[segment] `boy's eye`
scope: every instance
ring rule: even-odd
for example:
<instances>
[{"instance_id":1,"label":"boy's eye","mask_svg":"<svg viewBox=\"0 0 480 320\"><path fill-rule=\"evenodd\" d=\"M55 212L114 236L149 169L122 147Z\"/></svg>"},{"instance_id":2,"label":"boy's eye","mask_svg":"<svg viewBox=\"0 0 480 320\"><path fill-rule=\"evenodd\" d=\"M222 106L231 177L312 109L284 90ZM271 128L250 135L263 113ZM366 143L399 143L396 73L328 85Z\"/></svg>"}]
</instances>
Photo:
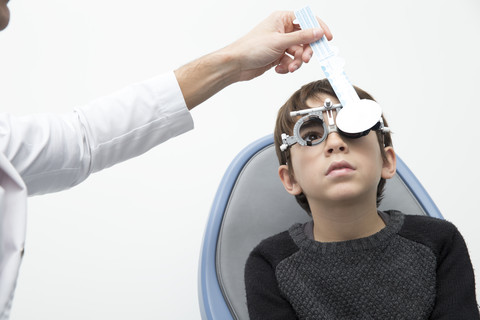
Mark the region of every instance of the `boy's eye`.
<instances>
[{"instance_id":1,"label":"boy's eye","mask_svg":"<svg viewBox=\"0 0 480 320\"><path fill-rule=\"evenodd\" d=\"M319 118L313 117L312 118L304 122L299 130L300 136L303 140L310 144L314 144L323 138L324 132L324 128L323 123Z\"/></svg>"},{"instance_id":2,"label":"boy's eye","mask_svg":"<svg viewBox=\"0 0 480 320\"><path fill-rule=\"evenodd\" d=\"M302 134L302 139L308 142L314 142L322 138L322 134L320 132L316 132L310 131L312 132L307 132L304 134Z\"/></svg>"}]
</instances>

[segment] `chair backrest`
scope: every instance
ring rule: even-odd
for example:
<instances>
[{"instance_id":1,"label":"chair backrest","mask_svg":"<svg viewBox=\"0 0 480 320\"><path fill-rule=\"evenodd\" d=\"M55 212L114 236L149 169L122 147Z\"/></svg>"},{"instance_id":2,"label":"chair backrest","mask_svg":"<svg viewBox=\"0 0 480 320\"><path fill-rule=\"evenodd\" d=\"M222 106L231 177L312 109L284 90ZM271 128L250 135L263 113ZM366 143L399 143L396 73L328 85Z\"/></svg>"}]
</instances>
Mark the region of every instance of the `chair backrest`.
<instances>
[{"instance_id":1,"label":"chair backrest","mask_svg":"<svg viewBox=\"0 0 480 320\"><path fill-rule=\"evenodd\" d=\"M277 175L278 164L273 144L273 138L271 135L256 141L246 148L236 157L227 170L217 192L206 227L200 259L199 276L199 299L202 319L248 319L244 282L244 265L251 250L263 239L287 229L294 223L308 221L310 218L296 202L295 198L285 191ZM426 215L443 218L438 209L419 182L403 162L397 155L397 173L394 178L387 180L384 199L379 209L396 209L408 214Z\"/></svg>"}]
</instances>

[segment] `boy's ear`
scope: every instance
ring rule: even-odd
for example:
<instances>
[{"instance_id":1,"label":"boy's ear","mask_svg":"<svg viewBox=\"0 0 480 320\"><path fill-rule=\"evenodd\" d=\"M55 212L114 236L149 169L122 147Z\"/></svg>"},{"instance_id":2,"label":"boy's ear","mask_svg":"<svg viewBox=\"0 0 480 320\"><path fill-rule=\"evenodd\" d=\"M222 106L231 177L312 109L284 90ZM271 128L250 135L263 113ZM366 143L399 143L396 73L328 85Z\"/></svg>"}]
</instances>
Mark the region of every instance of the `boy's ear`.
<instances>
[{"instance_id":1,"label":"boy's ear","mask_svg":"<svg viewBox=\"0 0 480 320\"><path fill-rule=\"evenodd\" d=\"M293 195L298 195L302 193L302 190L298 183L296 182L294 178L290 173L287 165L280 165L278 171L279 176L287 192Z\"/></svg>"},{"instance_id":2,"label":"boy's ear","mask_svg":"<svg viewBox=\"0 0 480 320\"><path fill-rule=\"evenodd\" d=\"M385 147L386 160L384 161L383 162L382 175L381 173L382 178L386 179L390 179L391 178L395 175L396 171L396 157L394 149L392 147L388 146L389 147Z\"/></svg>"}]
</instances>

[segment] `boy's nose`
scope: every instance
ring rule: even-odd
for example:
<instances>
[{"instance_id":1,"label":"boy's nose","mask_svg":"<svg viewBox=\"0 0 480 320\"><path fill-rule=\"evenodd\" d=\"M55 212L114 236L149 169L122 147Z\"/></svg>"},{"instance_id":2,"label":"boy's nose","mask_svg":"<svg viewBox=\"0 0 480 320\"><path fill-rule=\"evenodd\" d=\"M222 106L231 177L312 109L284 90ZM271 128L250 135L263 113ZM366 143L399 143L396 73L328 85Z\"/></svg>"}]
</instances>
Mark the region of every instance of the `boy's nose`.
<instances>
[{"instance_id":1,"label":"boy's nose","mask_svg":"<svg viewBox=\"0 0 480 320\"><path fill-rule=\"evenodd\" d=\"M349 148L338 132L331 132L327 137L325 141L326 143L325 149L328 154L332 154L340 152L344 152Z\"/></svg>"}]
</instances>

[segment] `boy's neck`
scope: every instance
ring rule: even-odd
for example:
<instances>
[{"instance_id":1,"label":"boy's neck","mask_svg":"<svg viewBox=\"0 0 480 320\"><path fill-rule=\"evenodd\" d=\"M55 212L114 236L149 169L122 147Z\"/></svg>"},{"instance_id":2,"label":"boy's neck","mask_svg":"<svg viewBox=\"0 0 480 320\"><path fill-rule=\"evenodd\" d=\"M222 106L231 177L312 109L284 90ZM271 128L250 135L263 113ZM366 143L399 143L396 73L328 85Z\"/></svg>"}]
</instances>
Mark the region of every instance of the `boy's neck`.
<instances>
[{"instance_id":1,"label":"boy's neck","mask_svg":"<svg viewBox=\"0 0 480 320\"><path fill-rule=\"evenodd\" d=\"M384 221L378 214L375 201L373 204L367 204L361 205L357 204L353 205L344 204L340 206L316 207L312 207L312 215L314 223L314 227L313 231L315 240L321 242L334 242L358 239L370 236L378 232L385 227Z\"/></svg>"}]
</instances>

